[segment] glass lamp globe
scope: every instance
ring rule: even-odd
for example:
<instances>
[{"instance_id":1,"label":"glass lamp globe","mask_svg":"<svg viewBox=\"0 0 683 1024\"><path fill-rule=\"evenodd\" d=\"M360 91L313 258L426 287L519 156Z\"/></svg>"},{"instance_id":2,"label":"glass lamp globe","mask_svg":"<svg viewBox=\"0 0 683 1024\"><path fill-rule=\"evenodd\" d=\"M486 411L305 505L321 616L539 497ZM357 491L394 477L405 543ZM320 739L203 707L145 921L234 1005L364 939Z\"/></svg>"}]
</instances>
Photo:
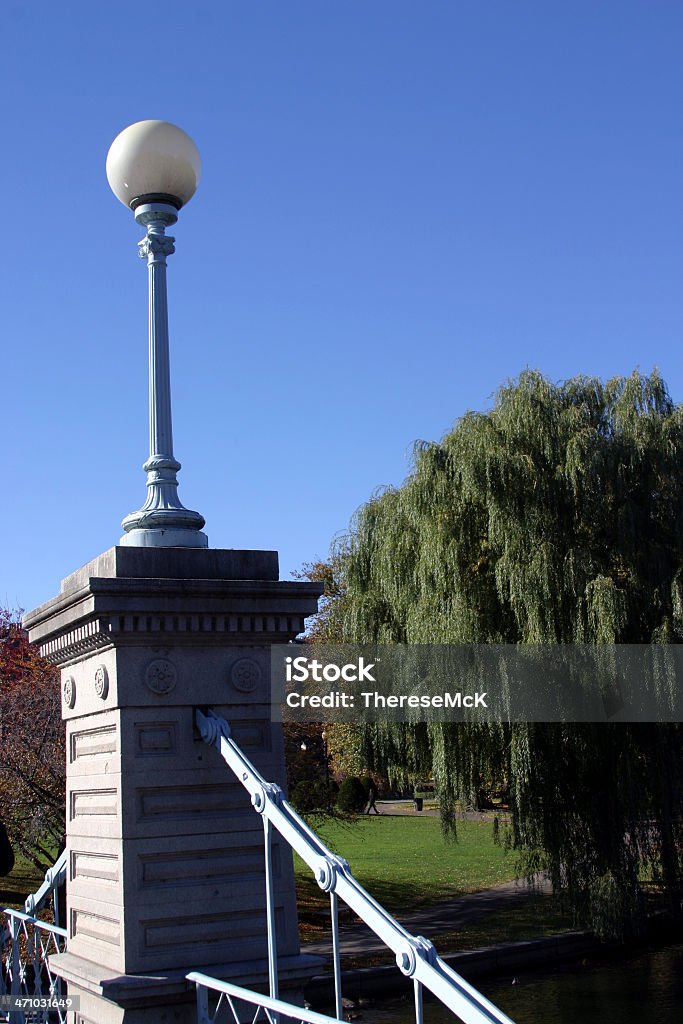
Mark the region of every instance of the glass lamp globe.
<instances>
[{"instance_id":1,"label":"glass lamp globe","mask_svg":"<svg viewBox=\"0 0 683 1024\"><path fill-rule=\"evenodd\" d=\"M189 201L196 190L201 175L201 159L195 143L183 130L168 122L159 120L144 120L128 126L115 138L108 152L106 163L106 173L112 191L122 203L134 209L143 202L167 202L179 208Z\"/></svg>"}]
</instances>

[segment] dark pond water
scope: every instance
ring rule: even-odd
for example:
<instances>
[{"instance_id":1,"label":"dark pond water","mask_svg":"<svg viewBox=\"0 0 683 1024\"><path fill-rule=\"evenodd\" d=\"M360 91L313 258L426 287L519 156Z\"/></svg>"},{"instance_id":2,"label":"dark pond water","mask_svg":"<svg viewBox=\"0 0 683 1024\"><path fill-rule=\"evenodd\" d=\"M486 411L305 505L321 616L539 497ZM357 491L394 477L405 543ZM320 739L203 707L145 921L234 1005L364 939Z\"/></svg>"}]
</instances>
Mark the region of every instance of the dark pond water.
<instances>
[{"instance_id":1,"label":"dark pond water","mask_svg":"<svg viewBox=\"0 0 683 1024\"><path fill-rule=\"evenodd\" d=\"M518 1024L683 1024L683 943L637 954L625 960L609 960L561 969L542 975L518 975L516 984L511 984L512 979L480 986L485 994ZM408 1024L414 1020L413 1005L406 1003L385 1003L361 1009L358 1019L377 1024ZM452 1024L456 1018L437 1003L430 1002L425 1004L425 1024Z\"/></svg>"}]
</instances>

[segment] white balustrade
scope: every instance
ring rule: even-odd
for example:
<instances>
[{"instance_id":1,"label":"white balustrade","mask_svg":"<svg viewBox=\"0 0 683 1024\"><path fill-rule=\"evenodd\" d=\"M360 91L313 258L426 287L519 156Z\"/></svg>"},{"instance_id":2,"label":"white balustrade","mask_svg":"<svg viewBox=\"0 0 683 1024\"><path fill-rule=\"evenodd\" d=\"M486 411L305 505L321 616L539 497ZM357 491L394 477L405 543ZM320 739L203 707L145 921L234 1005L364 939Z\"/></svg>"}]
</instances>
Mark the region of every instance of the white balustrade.
<instances>
[{"instance_id":1,"label":"white balustrade","mask_svg":"<svg viewBox=\"0 0 683 1024\"><path fill-rule=\"evenodd\" d=\"M514 1024L509 1018L441 959L430 941L421 936L414 936L399 924L355 879L346 861L332 853L286 800L280 787L265 780L231 737L228 723L210 709L206 715L197 709L196 722L203 740L218 749L235 776L249 793L253 807L262 816L265 842L265 872L267 897L270 1000L250 992L252 1004L263 1009L264 1019L272 1021L282 1016L304 1022L343 1021L341 964L339 938L338 899L342 899L394 953L397 965L404 976L412 979L414 986L416 1024L423 1024L423 987L428 990L465 1024ZM274 827L314 872L319 887L330 894L335 994L335 1017L331 1019L278 1001L277 953L272 894L271 838ZM210 1024L218 1019L216 1011L212 1017L208 1016L208 989L220 993L219 1002L235 987L198 974L190 974L187 978L198 985L198 1006L199 1024ZM261 1019L258 1008L253 1021ZM288 1013L281 1009L286 1004Z\"/></svg>"},{"instance_id":2,"label":"white balustrade","mask_svg":"<svg viewBox=\"0 0 683 1024\"><path fill-rule=\"evenodd\" d=\"M9 908L0 908L0 995L39 1000L43 997L59 1001L65 994L64 982L50 970L49 957L65 950L66 930L56 925L41 921L26 913ZM54 1009L36 1008L27 1011L4 1008L0 1010L0 1021L6 1021L12 1024L66 1024L67 1016L66 1010L58 1006Z\"/></svg>"}]
</instances>

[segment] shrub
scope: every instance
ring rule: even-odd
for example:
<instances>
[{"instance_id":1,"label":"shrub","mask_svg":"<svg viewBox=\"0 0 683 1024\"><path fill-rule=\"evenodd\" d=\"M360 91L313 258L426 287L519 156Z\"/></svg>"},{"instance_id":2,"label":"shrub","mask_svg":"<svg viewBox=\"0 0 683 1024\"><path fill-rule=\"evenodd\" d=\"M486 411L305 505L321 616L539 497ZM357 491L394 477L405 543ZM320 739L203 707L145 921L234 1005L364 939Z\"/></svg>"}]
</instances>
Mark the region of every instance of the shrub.
<instances>
[{"instance_id":1,"label":"shrub","mask_svg":"<svg viewBox=\"0 0 683 1024\"><path fill-rule=\"evenodd\" d=\"M328 788L323 780L302 780L294 786L289 796L289 801L295 809L301 813L316 811L326 811L334 804L336 795L332 786Z\"/></svg>"},{"instance_id":2,"label":"shrub","mask_svg":"<svg viewBox=\"0 0 683 1024\"><path fill-rule=\"evenodd\" d=\"M362 811L367 801L367 794L364 786L360 779L356 776L348 776L340 785L338 800L338 805L339 809L348 813L357 813Z\"/></svg>"}]
</instances>

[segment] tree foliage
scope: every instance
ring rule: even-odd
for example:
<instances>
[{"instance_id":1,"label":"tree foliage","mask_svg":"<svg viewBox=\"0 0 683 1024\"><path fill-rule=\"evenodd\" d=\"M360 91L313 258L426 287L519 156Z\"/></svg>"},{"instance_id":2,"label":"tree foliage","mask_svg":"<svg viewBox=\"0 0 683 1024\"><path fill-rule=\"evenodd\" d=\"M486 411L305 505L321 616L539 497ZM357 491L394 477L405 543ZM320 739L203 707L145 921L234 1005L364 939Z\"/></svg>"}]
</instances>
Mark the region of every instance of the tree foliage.
<instances>
[{"instance_id":1,"label":"tree foliage","mask_svg":"<svg viewBox=\"0 0 683 1024\"><path fill-rule=\"evenodd\" d=\"M0 816L6 825L12 845L43 870L54 862L54 853L63 839L65 803L65 767L64 728L61 719L58 672L29 645L27 635L16 616L0 608Z\"/></svg>"},{"instance_id":2,"label":"tree foliage","mask_svg":"<svg viewBox=\"0 0 683 1024\"><path fill-rule=\"evenodd\" d=\"M601 381L583 376L555 386L537 372L528 371L500 389L490 413L467 413L441 442L416 445L412 472L402 487L381 493L360 509L333 562L335 599L326 607L321 639L361 643L681 643L683 636L683 416L657 373ZM370 766L396 776L433 772L441 797L446 827L453 824L454 801L476 794L483 780L509 786L512 814L511 842L522 855L527 871L548 869L557 888L567 894L579 920L614 934L637 926L642 913L639 878L648 869L662 882L674 910L680 911L683 894L683 725L579 725L575 724L457 725L445 723L368 725L362 737Z\"/></svg>"},{"instance_id":3,"label":"tree foliage","mask_svg":"<svg viewBox=\"0 0 683 1024\"><path fill-rule=\"evenodd\" d=\"M328 561L317 561L304 564L300 572L295 572L294 577L323 584L323 594L319 602L319 611L308 620L305 642L310 644L343 642L342 625L335 613L337 603L343 596L343 569L344 555L340 552L332 554ZM329 769L341 775L362 775L367 769L367 759L358 741L357 729L351 723L325 723ZM296 752L285 746L289 777L290 772L289 763L296 761ZM285 726L286 743L291 727Z\"/></svg>"}]
</instances>

